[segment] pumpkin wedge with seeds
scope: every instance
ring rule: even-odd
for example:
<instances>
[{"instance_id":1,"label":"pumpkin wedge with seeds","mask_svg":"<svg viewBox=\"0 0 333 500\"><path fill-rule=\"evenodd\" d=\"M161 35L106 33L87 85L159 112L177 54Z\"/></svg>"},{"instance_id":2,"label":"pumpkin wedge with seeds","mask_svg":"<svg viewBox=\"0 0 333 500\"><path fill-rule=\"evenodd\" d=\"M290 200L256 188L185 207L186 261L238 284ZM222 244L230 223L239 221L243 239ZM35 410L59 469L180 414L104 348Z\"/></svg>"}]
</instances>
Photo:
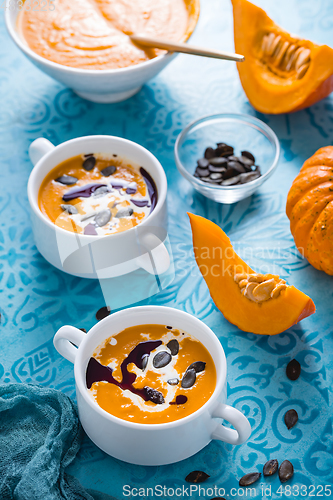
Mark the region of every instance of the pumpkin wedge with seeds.
<instances>
[{"instance_id":1,"label":"pumpkin wedge with seeds","mask_svg":"<svg viewBox=\"0 0 333 500\"><path fill-rule=\"evenodd\" d=\"M331 93L333 89L333 49L325 45L318 45L308 40L295 37L282 29L269 18L265 11L246 0L232 0L234 20L234 30L235 52L245 55L245 61L237 64L238 71L243 88L250 102L254 108L263 113L277 114L292 112L308 107Z\"/></svg>"},{"instance_id":2,"label":"pumpkin wedge with seeds","mask_svg":"<svg viewBox=\"0 0 333 500\"><path fill-rule=\"evenodd\" d=\"M315 306L311 298L293 286L289 286L278 275L256 273L237 255L232 246L230 240L220 227L205 218L188 213L192 229L194 253L196 261L209 289L212 298L218 309L222 312L226 319L242 330L253 333L260 334L274 335L282 332L315 312Z\"/></svg>"}]
</instances>

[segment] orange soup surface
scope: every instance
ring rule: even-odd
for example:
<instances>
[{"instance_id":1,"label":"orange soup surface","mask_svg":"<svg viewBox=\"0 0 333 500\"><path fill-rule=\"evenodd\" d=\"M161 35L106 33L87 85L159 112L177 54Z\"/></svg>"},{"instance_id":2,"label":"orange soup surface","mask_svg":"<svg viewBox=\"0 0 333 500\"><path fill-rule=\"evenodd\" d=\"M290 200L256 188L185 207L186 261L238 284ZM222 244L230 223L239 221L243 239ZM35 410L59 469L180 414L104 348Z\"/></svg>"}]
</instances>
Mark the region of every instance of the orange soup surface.
<instances>
[{"instance_id":1,"label":"orange soup surface","mask_svg":"<svg viewBox=\"0 0 333 500\"><path fill-rule=\"evenodd\" d=\"M216 384L216 370L212 357L203 344L188 333L171 326L148 324L128 328L109 338L96 349L89 361L86 374L87 389L90 395L99 406L109 413L124 420L139 423L155 424L175 421L190 415L204 405L214 392Z\"/></svg>"},{"instance_id":2,"label":"orange soup surface","mask_svg":"<svg viewBox=\"0 0 333 500\"><path fill-rule=\"evenodd\" d=\"M121 232L136 226L146 218L155 207L157 200L157 189L153 179L144 168L116 155L88 154L73 157L63 162L49 172L42 183L39 192L39 207L42 213L58 226L69 231L89 235L108 235Z\"/></svg>"},{"instance_id":3,"label":"orange soup surface","mask_svg":"<svg viewBox=\"0 0 333 500\"><path fill-rule=\"evenodd\" d=\"M160 53L154 49L143 49L132 43L128 35L133 34L145 34L152 37L158 37L170 40L180 40L186 37L189 24L189 7L186 0L48 0L43 8L32 9L33 0L25 0L18 17L18 29L21 36L30 48L39 55L58 64L77 68L98 70L115 69L135 65L155 57Z\"/></svg>"}]
</instances>

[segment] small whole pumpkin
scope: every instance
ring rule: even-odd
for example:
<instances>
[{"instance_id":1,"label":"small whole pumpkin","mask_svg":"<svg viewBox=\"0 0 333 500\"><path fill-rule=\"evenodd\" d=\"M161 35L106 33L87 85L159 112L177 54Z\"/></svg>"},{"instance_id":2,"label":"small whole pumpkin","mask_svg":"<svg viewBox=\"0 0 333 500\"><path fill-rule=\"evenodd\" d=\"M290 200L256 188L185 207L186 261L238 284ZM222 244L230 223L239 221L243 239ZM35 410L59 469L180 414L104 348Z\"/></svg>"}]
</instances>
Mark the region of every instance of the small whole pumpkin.
<instances>
[{"instance_id":1,"label":"small whole pumpkin","mask_svg":"<svg viewBox=\"0 0 333 500\"><path fill-rule=\"evenodd\" d=\"M286 210L287 215L290 220L290 228L297 247L300 252L316 269L321 270L328 274L333 276L333 146L328 146L319 149L315 154L306 161L294 181L288 194Z\"/></svg>"}]
</instances>

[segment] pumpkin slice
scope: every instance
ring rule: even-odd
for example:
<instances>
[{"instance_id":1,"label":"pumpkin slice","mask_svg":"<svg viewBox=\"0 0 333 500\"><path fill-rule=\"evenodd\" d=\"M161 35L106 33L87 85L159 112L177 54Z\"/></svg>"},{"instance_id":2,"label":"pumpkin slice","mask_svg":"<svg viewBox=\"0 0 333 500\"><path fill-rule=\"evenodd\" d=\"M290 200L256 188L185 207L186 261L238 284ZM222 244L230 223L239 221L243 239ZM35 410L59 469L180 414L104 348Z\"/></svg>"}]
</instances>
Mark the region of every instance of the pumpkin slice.
<instances>
[{"instance_id":1,"label":"pumpkin slice","mask_svg":"<svg viewBox=\"0 0 333 500\"><path fill-rule=\"evenodd\" d=\"M214 223L200 216L189 214L193 236L193 244L196 261L209 289L212 299L225 318L242 330L258 334L274 335L282 332L315 312L315 306L312 299L294 287L289 285L277 275L256 273L236 254L226 234Z\"/></svg>"},{"instance_id":2,"label":"pumpkin slice","mask_svg":"<svg viewBox=\"0 0 333 500\"><path fill-rule=\"evenodd\" d=\"M308 40L301 39L291 35L275 24L262 9L245 0L232 0L234 19L234 29L235 51L245 56L245 61L237 64L240 79L244 90L251 104L260 112L275 114L293 112L309 106L330 94L333 89L333 49L325 45L317 45Z\"/></svg>"}]
</instances>

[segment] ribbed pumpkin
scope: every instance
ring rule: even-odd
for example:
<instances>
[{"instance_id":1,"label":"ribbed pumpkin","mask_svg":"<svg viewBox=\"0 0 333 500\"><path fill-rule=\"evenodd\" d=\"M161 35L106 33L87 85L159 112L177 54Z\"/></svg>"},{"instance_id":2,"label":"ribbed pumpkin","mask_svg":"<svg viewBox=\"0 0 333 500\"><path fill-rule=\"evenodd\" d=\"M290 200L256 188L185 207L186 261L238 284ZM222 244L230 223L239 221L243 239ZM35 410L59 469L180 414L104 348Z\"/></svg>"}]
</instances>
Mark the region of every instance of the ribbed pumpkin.
<instances>
[{"instance_id":1,"label":"ribbed pumpkin","mask_svg":"<svg viewBox=\"0 0 333 500\"><path fill-rule=\"evenodd\" d=\"M294 181L288 194L286 210L287 215L290 220L290 228L299 251L316 269L321 270L328 274L333 276L333 146L328 146L320 149L306 161Z\"/></svg>"}]
</instances>

